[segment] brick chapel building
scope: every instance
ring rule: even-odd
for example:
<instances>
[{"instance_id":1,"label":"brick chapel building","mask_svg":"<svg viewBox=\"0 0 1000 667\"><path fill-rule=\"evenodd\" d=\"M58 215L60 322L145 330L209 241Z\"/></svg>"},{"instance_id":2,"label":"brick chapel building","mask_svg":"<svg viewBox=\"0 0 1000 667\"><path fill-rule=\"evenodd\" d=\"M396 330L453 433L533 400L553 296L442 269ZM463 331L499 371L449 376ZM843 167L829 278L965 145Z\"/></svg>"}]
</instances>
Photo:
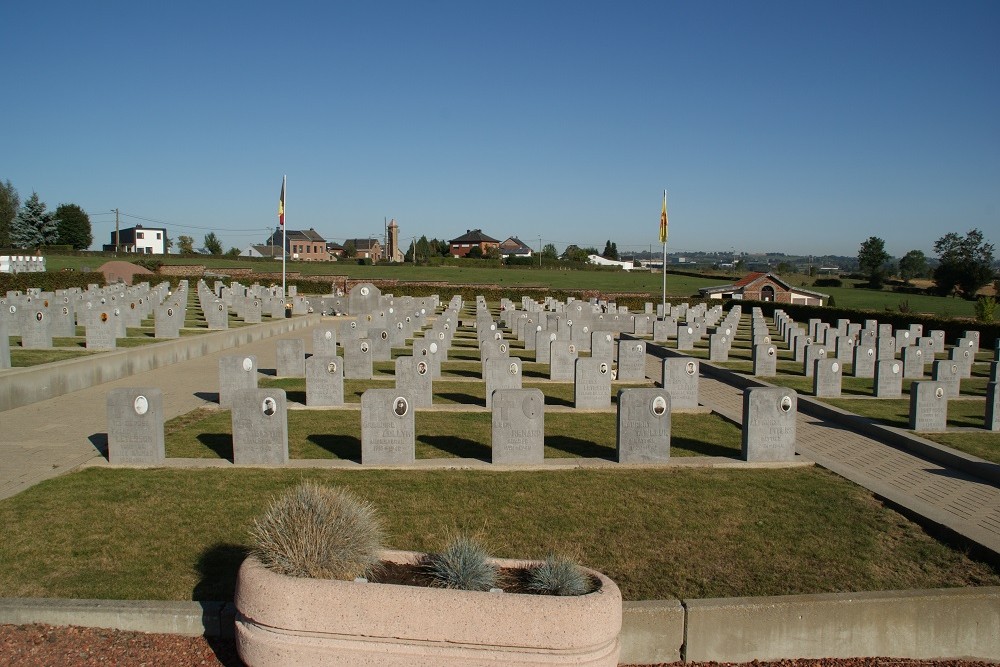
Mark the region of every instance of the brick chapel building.
<instances>
[{"instance_id":1,"label":"brick chapel building","mask_svg":"<svg viewBox=\"0 0 1000 667\"><path fill-rule=\"evenodd\" d=\"M794 286L772 273L756 272L749 274L735 283L714 287L699 288L699 293L704 297L714 299L754 300L780 303L822 306L829 299L829 295Z\"/></svg>"}]
</instances>

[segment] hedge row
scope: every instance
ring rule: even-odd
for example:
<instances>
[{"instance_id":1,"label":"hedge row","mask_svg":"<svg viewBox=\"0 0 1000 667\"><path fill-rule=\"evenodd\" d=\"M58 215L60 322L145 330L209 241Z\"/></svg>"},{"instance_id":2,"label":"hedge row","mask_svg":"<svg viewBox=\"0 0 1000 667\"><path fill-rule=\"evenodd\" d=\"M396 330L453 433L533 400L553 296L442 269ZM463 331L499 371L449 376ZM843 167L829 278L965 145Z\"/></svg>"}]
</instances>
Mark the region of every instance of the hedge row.
<instances>
[{"instance_id":1,"label":"hedge row","mask_svg":"<svg viewBox=\"0 0 1000 667\"><path fill-rule=\"evenodd\" d=\"M67 271L65 272L37 272L10 274L0 274L0 294L4 295L9 291L16 291L25 292L30 288L38 288L43 291L50 292L60 289L80 288L85 290L90 284L105 285L104 275L99 272L81 272Z\"/></svg>"}]
</instances>

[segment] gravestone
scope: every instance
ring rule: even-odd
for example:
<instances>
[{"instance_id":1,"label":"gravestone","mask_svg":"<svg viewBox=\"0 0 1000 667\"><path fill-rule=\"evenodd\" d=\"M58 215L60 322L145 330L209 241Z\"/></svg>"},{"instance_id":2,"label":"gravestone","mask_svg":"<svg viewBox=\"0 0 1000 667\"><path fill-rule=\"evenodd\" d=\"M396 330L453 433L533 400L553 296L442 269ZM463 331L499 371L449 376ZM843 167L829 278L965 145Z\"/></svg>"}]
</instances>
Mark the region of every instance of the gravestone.
<instances>
[{"instance_id":1,"label":"gravestone","mask_svg":"<svg viewBox=\"0 0 1000 667\"><path fill-rule=\"evenodd\" d=\"M51 332L54 337L76 337L75 314L72 303L60 303L54 305L49 309L50 317L50 328Z\"/></svg>"},{"instance_id":2,"label":"gravestone","mask_svg":"<svg viewBox=\"0 0 1000 667\"><path fill-rule=\"evenodd\" d=\"M168 339L180 337L180 329L183 323L184 317L184 310L174 305L172 301L164 305L158 306L154 311L154 337Z\"/></svg>"},{"instance_id":3,"label":"gravestone","mask_svg":"<svg viewBox=\"0 0 1000 667\"><path fill-rule=\"evenodd\" d=\"M619 463L664 463L670 460L671 419L670 396L666 390L657 388L633 388L620 390L618 394L618 404L616 442L617 459Z\"/></svg>"},{"instance_id":4,"label":"gravestone","mask_svg":"<svg viewBox=\"0 0 1000 667\"><path fill-rule=\"evenodd\" d=\"M777 350L775 346L770 344L755 345L753 349L752 370L753 375L757 377L774 377L776 374Z\"/></svg>"},{"instance_id":5,"label":"gravestone","mask_svg":"<svg viewBox=\"0 0 1000 667\"><path fill-rule=\"evenodd\" d=\"M819 397L839 397L841 394L842 380L842 363L833 357L816 360L814 371L814 396Z\"/></svg>"},{"instance_id":6,"label":"gravestone","mask_svg":"<svg viewBox=\"0 0 1000 667\"><path fill-rule=\"evenodd\" d=\"M493 392L492 409L492 463L505 465L540 464L544 462L544 397L540 389L501 389Z\"/></svg>"},{"instance_id":7,"label":"gravestone","mask_svg":"<svg viewBox=\"0 0 1000 667\"><path fill-rule=\"evenodd\" d=\"M688 323L678 324L677 337L677 350L694 350L694 342L698 337L694 327Z\"/></svg>"},{"instance_id":8,"label":"gravestone","mask_svg":"<svg viewBox=\"0 0 1000 667\"><path fill-rule=\"evenodd\" d=\"M233 398L237 391L247 389L256 389L258 381L258 370L256 357L252 355L232 355L219 358L219 403L221 408L231 408L233 404Z\"/></svg>"},{"instance_id":9,"label":"gravestone","mask_svg":"<svg viewBox=\"0 0 1000 667\"><path fill-rule=\"evenodd\" d=\"M486 388L486 409L492 409L492 396L495 391L501 389L522 389L522 362L520 358L514 357L493 357L483 363L483 372Z\"/></svg>"},{"instance_id":10,"label":"gravestone","mask_svg":"<svg viewBox=\"0 0 1000 667\"><path fill-rule=\"evenodd\" d=\"M245 300L242 317L245 323L250 324L258 324L262 322L262 303L261 299L248 297Z\"/></svg>"},{"instance_id":11,"label":"gravestone","mask_svg":"<svg viewBox=\"0 0 1000 667\"><path fill-rule=\"evenodd\" d=\"M924 375L924 363L925 355L923 350L917 344L912 344L903 348L902 352L903 364L903 375L907 378L922 378Z\"/></svg>"},{"instance_id":12,"label":"gravestone","mask_svg":"<svg viewBox=\"0 0 1000 667\"><path fill-rule=\"evenodd\" d=\"M108 458L111 465L160 465L165 459L163 398L161 390L157 388L122 387L108 390L107 397Z\"/></svg>"},{"instance_id":13,"label":"gravestone","mask_svg":"<svg viewBox=\"0 0 1000 667\"><path fill-rule=\"evenodd\" d=\"M612 375L610 362L601 359L589 358L576 358L575 366L574 407L578 409L602 409L611 407L611 383Z\"/></svg>"},{"instance_id":14,"label":"gravestone","mask_svg":"<svg viewBox=\"0 0 1000 667\"><path fill-rule=\"evenodd\" d=\"M392 359L391 350L391 334L389 328L380 327L376 327L369 330L369 339L371 343L371 353L373 361L389 361Z\"/></svg>"},{"instance_id":15,"label":"gravestone","mask_svg":"<svg viewBox=\"0 0 1000 667\"><path fill-rule=\"evenodd\" d=\"M223 330L228 329L228 309L223 301L217 300L207 304L203 311L205 316L206 321L210 330Z\"/></svg>"},{"instance_id":16,"label":"gravestone","mask_svg":"<svg viewBox=\"0 0 1000 667\"><path fill-rule=\"evenodd\" d=\"M859 378L874 378L876 354L874 346L861 344L854 347L852 366L852 376Z\"/></svg>"},{"instance_id":17,"label":"gravestone","mask_svg":"<svg viewBox=\"0 0 1000 667\"><path fill-rule=\"evenodd\" d=\"M958 365L960 377L965 378L970 378L973 359L973 354L968 347L964 348L957 346L951 349L949 353L949 360Z\"/></svg>"},{"instance_id":18,"label":"gravestone","mask_svg":"<svg viewBox=\"0 0 1000 667\"><path fill-rule=\"evenodd\" d=\"M942 385L948 398L960 398L961 376L959 367L957 363L947 360L937 360L933 363L932 372L932 379Z\"/></svg>"},{"instance_id":19,"label":"gravestone","mask_svg":"<svg viewBox=\"0 0 1000 667\"><path fill-rule=\"evenodd\" d=\"M880 336L876 339L877 347L877 359L888 359L895 358L896 352L896 342L894 338L890 336Z\"/></svg>"},{"instance_id":20,"label":"gravestone","mask_svg":"<svg viewBox=\"0 0 1000 667\"><path fill-rule=\"evenodd\" d=\"M305 343L303 339L297 338L277 340L276 365L276 377L293 377L300 378L305 376Z\"/></svg>"},{"instance_id":21,"label":"gravestone","mask_svg":"<svg viewBox=\"0 0 1000 667\"><path fill-rule=\"evenodd\" d=\"M934 330L930 330L928 334L934 341L934 353L943 353L945 350L945 330L936 329Z\"/></svg>"},{"instance_id":22,"label":"gravestone","mask_svg":"<svg viewBox=\"0 0 1000 667\"><path fill-rule=\"evenodd\" d=\"M551 356L551 343L557 340L557 332L550 330L544 329L536 331L535 340L535 362L549 364Z\"/></svg>"},{"instance_id":23,"label":"gravestone","mask_svg":"<svg viewBox=\"0 0 1000 667\"><path fill-rule=\"evenodd\" d=\"M409 397L412 408L428 408L432 406L433 384L432 371L428 361L410 356L400 356L395 359L395 387L397 392Z\"/></svg>"},{"instance_id":24,"label":"gravestone","mask_svg":"<svg viewBox=\"0 0 1000 667\"><path fill-rule=\"evenodd\" d=\"M741 445L741 458L746 461L793 461L795 454L797 401L797 393L793 390L777 387L756 387L743 390L743 419Z\"/></svg>"},{"instance_id":25,"label":"gravestone","mask_svg":"<svg viewBox=\"0 0 1000 667\"><path fill-rule=\"evenodd\" d=\"M11 364L8 332L6 322L0 317L0 369L12 368Z\"/></svg>"},{"instance_id":26,"label":"gravestone","mask_svg":"<svg viewBox=\"0 0 1000 667\"><path fill-rule=\"evenodd\" d=\"M610 332L602 331L596 331L592 333L591 342L591 358L600 359L606 361L610 364L614 358L614 354L615 344L613 336Z\"/></svg>"},{"instance_id":27,"label":"gravestone","mask_svg":"<svg viewBox=\"0 0 1000 667\"><path fill-rule=\"evenodd\" d=\"M578 357L576 345L573 342L557 340L550 343L550 366L549 379L552 381L573 381L575 372L575 363Z\"/></svg>"},{"instance_id":28,"label":"gravestone","mask_svg":"<svg viewBox=\"0 0 1000 667\"><path fill-rule=\"evenodd\" d=\"M114 320L111 309L104 306L95 306L92 316L85 322L85 342L87 350L111 350L116 349L117 331L117 326Z\"/></svg>"},{"instance_id":29,"label":"gravestone","mask_svg":"<svg viewBox=\"0 0 1000 667\"><path fill-rule=\"evenodd\" d=\"M415 430L414 409L410 398L395 389L368 389L363 393L361 402L362 442L361 464L366 465L412 465L415 461Z\"/></svg>"},{"instance_id":30,"label":"gravestone","mask_svg":"<svg viewBox=\"0 0 1000 667\"><path fill-rule=\"evenodd\" d=\"M646 379L645 372L645 360L646 345L644 341L628 340L620 340L618 348L617 379L621 381L641 381Z\"/></svg>"},{"instance_id":31,"label":"gravestone","mask_svg":"<svg viewBox=\"0 0 1000 667\"><path fill-rule=\"evenodd\" d=\"M370 341L368 338L344 341L344 379L373 379L373 362L371 352Z\"/></svg>"},{"instance_id":32,"label":"gravestone","mask_svg":"<svg viewBox=\"0 0 1000 667\"><path fill-rule=\"evenodd\" d=\"M370 313L374 311L378 308L381 295L380 290L371 283L364 283L353 286L348 295L348 312L352 315L362 315Z\"/></svg>"},{"instance_id":33,"label":"gravestone","mask_svg":"<svg viewBox=\"0 0 1000 667\"><path fill-rule=\"evenodd\" d=\"M1000 431L1000 383L994 382L987 383L986 394L986 402L985 421L984 425L986 429L995 432Z\"/></svg>"},{"instance_id":34,"label":"gravestone","mask_svg":"<svg viewBox=\"0 0 1000 667\"><path fill-rule=\"evenodd\" d=\"M948 399L944 388L940 383L932 381L919 381L911 384L910 393L909 429L920 432L934 432L946 430Z\"/></svg>"},{"instance_id":35,"label":"gravestone","mask_svg":"<svg viewBox=\"0 0 1000 667\"><path fill-rule=\"evenodd\" d=\"M798 335L794 340L795 349L794 350L794 361L798 363L805 363L805 354L806 347L813 344L813 339L807 335Z\"/></svg>"},{"instance_id":36,"label":"gravestone","mask_svg":"<svg viewBox=\"0 0 1000 667\"><path fill-rule=\"evenodd\" d=\"M509 358L509 348L507 342L500 340L485 340L480 345L480 355L481 363L485 373L485 365L490 359L497 358Z\"/></svg>"},{"instance_id":37,"label":"gravestone","mask_svg":"<svg viewBox=\"0 0 1000 667\"><path fill-rule=\"evenodd\" d=\"M285 390L273 388L252 388L235 390L232 400L232 410L231 415L233 447L233 462L237 465L282 465L288 463L287 411Z\"/></svg>"},{"instance_id":38,"label":"gravestone","mask_svg":"<svg viewBox=\"0 0 1000 667\"><path fill-rule=\"evenodd\" d=\"M730 338L726 335L722 333L714 333L709 336L709 350L710 352L709 361L714 362L723 362L728 361L728 357L730 346Z\"/></svg>"},{"instance_id":39,"label":"gravestone","mask_svg":"<svg viewBox=\"0 0 1000 667\"><path fill-rule=\"evenodd\" d=\"M812 378L815 367L816 360L827 359L827 351L825 347L821 345L814 344L805 346L804 375Z\"/></svg>"},{"instance_id":40,"label":"gravestone","mask_svg":"<svg viewBox=\"0 0 1000 667\"><path fill-rule=\"evenodd\" d=\"M874 396L878 398L898 398L902 396L902 389L903 371L901 363L897 360L893 359L886 359L884 360L879 360L876 365L873 387Z\"/></svg>"},{"instance_id":41,"label":"gravestone","mask_svg":"<svg viewBox=\"0 0 1000 667\"><path fill-rule=\"evenodd\" d=\"M664 358L662 366L661 385L669 394L671 398L671 406L672 410L687 409L694 409L698 407L699 364L696 360L680 357Z\"/></svg>"},{"instance_id":42,"label":"gravestone","mask_svg":"<svg viewBox=\"0 0 1000 667\"><path fill-rule=\"evenodd\" d=\"M52 336L48 308L41 307L22 307L20 311L22 315L21 322L21 347L25 349L52 349Z\"/></svg>"},{"instance_id":43,"label":"gravestone","mask_svg":"<svg viewBox=\"0 0 1000 667\"><path fill-rule=\"evenodd\" d=\"M853 338L849 336L842 335L835 338L835 356L842 364L847 363L851 363L853 359L853 353L855 346L855 342Z\"/></svg>"},{"instance_id":44,"label":"gravestone","mask_svg":"<svg viewBox=\"0 0 1000 667\"><path fill-rule=\"evenodd\" d=\"M336 329L332 327L317 327L312 330L312 351L313 355L322 356L337 356L337 340Z\"/></svg>"},{"instance_id":45,"label":"gravestone","mask_svg":"<svg viewBox=\"0 0 1000 667\"><path fill-rule=\"evenodd\" d=\"M340 406L344 404L344 364L341 357L334 355L314 353L305 363L306 393L306 405L310 407L323 407Z\"/></svg>"}]
</instances>

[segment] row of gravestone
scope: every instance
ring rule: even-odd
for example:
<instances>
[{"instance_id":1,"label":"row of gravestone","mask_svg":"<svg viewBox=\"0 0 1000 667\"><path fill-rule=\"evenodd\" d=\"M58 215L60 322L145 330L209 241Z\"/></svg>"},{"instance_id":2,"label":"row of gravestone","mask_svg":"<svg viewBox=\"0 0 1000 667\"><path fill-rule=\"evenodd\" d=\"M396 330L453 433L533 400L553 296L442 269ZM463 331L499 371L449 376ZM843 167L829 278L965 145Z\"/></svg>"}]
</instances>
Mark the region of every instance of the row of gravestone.
<instances>
[{"instance_id":1,"label":"row of gravestone","mask_svg":"<svg viewBox=\"0 0 1000 667\"><path fill-rule=\"evenodd\" d=\"M107 392L108 458L115 465L156 465L165 461L163 395L157 388L118 388ZM244 389L234 392L231 411L233 462L238 465L283 465L289 461L287 401L283 389ZM416 461L415 401L408 393L392 389L368 389L361 397L361 465L410 465ZM545 462L544 396L539 389L500 389L493 393L491 411L491 463L502 465L536 465ZM624 463L664 463L670 460L671 396L666 390L657 388L619 390L616 437L617 462ZM796 392L779 388L745 389L741 455L746 461L789 461L794 459L797 401Z\"/></svg>"}]
</instances>

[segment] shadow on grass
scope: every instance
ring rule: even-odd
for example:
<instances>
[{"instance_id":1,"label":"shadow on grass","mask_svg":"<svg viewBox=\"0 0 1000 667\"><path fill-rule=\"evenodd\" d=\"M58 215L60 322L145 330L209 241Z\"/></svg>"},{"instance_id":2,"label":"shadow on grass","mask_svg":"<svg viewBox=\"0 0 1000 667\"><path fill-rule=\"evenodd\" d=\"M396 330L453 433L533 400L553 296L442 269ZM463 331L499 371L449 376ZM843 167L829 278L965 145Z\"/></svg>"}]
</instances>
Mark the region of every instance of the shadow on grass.
<instances>
[{"instance_id":1,"label":"shadow on grass","mask_svg":"<svg viewBox=\"0 0 1000 667\"><path fill-rule=\"evenodd\" d=\"M286 400L297 403L301 405L306 405L307 398L305 391L297 390L290 391L286 390Z\"/></svg>"},{"instance_id":2,"label":"shadow on grass","mask_svg":"<svg viewBox=\"0 0 1000 667\"><path fill-rule=\"evenodd\" d=\"M198 572L199 578L192 593L192 600L197 601L232 601L239 567L248 554L248 548L244 545L220 543L210 546L199 555L196 567Z\"/></svg>"},{"instance_id":3,"label":"shadow on grass","mask_svg":"<svg viewBox=\"0 0 1000 667\"><path fill-rule=\"evenodd\" d=\"M194 392L194 396L202 400L218 404L220 401L220 396L218 392L207 392L197 391L199 392Z\"/></svg>"},{"instance_id":4,"label":"shadow on grass","mask_svg":"<svg viewBox=\"0 0 1000 667\"><path fill-rule=\"evenodd\" d=\"M477 379L481 379L481 372L476 370L468 369L455 369L446 371L446 376L463 377Z\"/></svg>"},{"instance_id":5,"label":"shadow on grass","mask_svg":"<svg viewBox=\"0 0 1000 667\"><path fill-rule=\"evenodd\" d=\"M212 451L218 456L231 462L234 460L232 435L228 433L202 433L197 436L198 441Z\"/></svg>"},{"instance_id":6,"label":"shadow on grass","mask_svg":"<svg viewBox=\"0 0 1000 667\"><path fill-rule=\"evenodd\" d=\"M690 438L676 437L671 436L670 449L682 449L693 453L700 456L707 456L733 458L738 458L740 454L740 449L730 447L726 447L715 443Z\"/></svg>"},{"instance_id":7,"label":"shadow on grass","mask_svg":"<svg viewBox=\"0 0 1000 667\"><path fill-rule=\"evenodd\" d=\"M597 458L613 461L617 461L617 454L614 449L583 439L563 435L545 436L545 445L578 457Z\"/></svg>"},{"instance_id":8,"label":"shadow on grass","mask_svg":"<svg viewBox=\"0 0 1000 667\"><path fill-rule=\"evenodd\" d=\"M574 401L572 400L554 396L546 395L545 398L545 405L557 406L574 407Z\"/></svg>"},{"instance_id":9,"label":"shadow on grass","mask_svg":"<svg viewBox=\"0 0 1000 667\"><path fill-rule=\"evenodd\" d=\"M310 434L306 439L310 442L330 453L336 458L343 460L349 460L360 464L362 447L360 438L352 436L333 434Z\"/></svg>"},{"instance_id":10,"label":"shadow on grass","mask_svg":"<svg viewBox=\"0 0 1000 667\"><path fill-rule=\"evenodd\" d=\"M485 398L482 398L468 394L453 392L442 392L434 394L444 400L453 402L458 404L469 405L473 405L481 407L485 407Z\"/></svg>"},{"instance_id":11,"label":"shadow on grass","mask_svg":"<svg viewBox=\"0 0 1000 667\"><path fill-rule=\"evenodd\" d=\"M262 375L273 377L277 377L277 373L276 369L272 368L258 368L258 373Z\"/></svg>"},{"instance_id":12,"label":"shadow on grass","mask_svg":"<svg viewBox=\"0 0 1000 667\"><path fill-rule=\"evenodd\" d=\"M440 450L461 458L472 458L487 462L492 461L492 451L490 447L476 441L456 436L443 436L421 435L416 439L420 442Z\"/></svg>"}]
</instances>

